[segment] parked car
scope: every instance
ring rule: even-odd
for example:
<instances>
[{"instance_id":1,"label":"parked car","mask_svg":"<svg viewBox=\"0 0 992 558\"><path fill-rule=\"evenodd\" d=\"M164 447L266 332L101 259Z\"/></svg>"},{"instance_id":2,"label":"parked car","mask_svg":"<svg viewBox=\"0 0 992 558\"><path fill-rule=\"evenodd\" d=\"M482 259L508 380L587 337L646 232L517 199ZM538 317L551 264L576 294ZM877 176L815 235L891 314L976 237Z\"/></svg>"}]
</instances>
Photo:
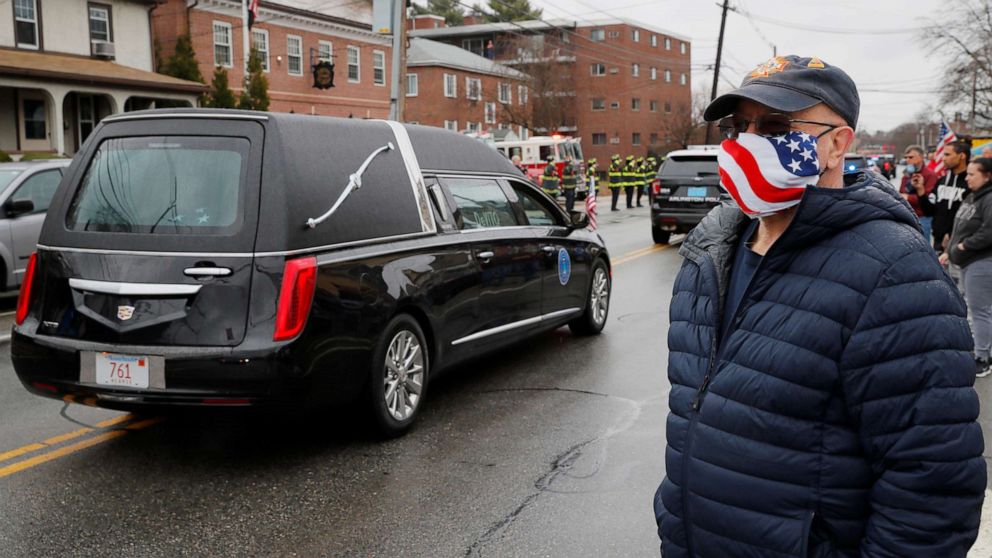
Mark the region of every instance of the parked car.
<instances>
[{"instance_id":1,"label":"parked car","mask_svg":"<svg viewBox=\"0 0 992 558\"><path fill-rule=\"evenodd\" d=\"M845 154L844 169L844 174L848 174L857 172L868 169L869 165L867 158L865 156L852 153Z\"/></svg>"},{"instance_id":2,"label":"parked car","mask_svg":"<svg viewBox=\"0 0 992 558\"><path fill-rule=\"evenodd\" d=\"M12 364L26 389L54 399L72 395L100 406L124 409L176 405L238 405L361 402L384 435L402 434L413 423L434 376L466 360L565 324L578 334L597 334L606 324L611 288L609 255L599 234L588 231L584 213L569 215L517 172L502 155L477 141L443 129L390 122L237 111L174 109L130 113L105 119L76 158L54 198L18 302L11 343Z\"/></svg>"},{"instance_id":3,"label":"parked car","mask_svg":"<svg viewBox=\"0 0 992 558\"><path fill-rule=\"evenodd\" d=\"M719 170L717 159L719 146L700 146L692 148L670 152L660 167L649 189L652 236L655 243L668 244L671 234L686 233L696 226L713 207L731 198L720 186Z\"/></svg>"},{"instance_id":4,"label":"parked car","mask_svg":"<svg viewBox=\"0 0 992 558\"><path fill-rule=\"evenodd\" d=\"M21 163L0 163L0 249L0 292L19 288L29 259L35 248L49 204L63 176L64 169L70 165L70 159L55 159Z\"/></svg>"}]
</instances>

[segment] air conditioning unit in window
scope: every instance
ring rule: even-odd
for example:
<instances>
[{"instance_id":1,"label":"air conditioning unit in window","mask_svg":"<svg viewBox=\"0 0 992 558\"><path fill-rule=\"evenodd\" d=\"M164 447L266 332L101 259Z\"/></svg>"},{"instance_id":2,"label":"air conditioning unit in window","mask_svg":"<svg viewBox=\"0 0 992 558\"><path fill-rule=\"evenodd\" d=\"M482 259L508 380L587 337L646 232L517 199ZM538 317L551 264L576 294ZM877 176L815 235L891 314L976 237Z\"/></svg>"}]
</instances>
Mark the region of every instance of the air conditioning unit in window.
<instances>
[{"instance_id":1,"label":"air conditioning unit in window","mask_svg":"<svg viewBox=\"0 0 992 558\"><path fill-rule=\"evenodd\" d=\"M91 55L98 58L115 59L115 45L111 42L99 40L93 40L91 43Z\"/></svg>"},{"instance_id":2,"label":"air conditioning unit in window","mask_svg":"<svg viewBox=\"0 0 992 558\"><path fill-rule=\"evenodd\" d=\"M611 67L608 72L612 75L618 74L619 72L619 68L615 67Z\"/></svg>"}]
</instances>

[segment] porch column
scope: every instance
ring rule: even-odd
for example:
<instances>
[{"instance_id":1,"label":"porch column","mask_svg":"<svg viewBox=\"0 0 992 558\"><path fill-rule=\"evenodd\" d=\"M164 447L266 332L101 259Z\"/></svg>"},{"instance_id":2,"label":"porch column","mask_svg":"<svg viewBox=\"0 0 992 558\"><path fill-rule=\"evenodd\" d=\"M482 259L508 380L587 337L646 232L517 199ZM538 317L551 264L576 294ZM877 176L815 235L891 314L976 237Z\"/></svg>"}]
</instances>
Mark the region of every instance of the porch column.
<instances>
[{"instance_id":1,"label":"porch column","mask_svg":"<svg viewBox=\"0 0 992 558\"><path fill-rule=\"evenodd\" d=\"M59 86L50 86L45 89L50 97L52 105L50 113L51 117L50 123L51 127L51 135L52 149L61 156L68 152L65 145L65 122L63 110L63 104L68 90Z\"/></svg>"}]
</instances>

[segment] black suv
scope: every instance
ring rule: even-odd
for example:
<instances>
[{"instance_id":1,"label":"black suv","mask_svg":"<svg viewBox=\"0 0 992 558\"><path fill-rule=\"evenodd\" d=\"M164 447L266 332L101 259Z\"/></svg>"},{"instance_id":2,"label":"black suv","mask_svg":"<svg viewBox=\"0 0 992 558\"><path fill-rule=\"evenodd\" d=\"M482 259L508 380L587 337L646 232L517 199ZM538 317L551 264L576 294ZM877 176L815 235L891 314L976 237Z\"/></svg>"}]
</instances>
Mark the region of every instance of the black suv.
<instances>
[{"instance_id":1,"label":"black suv","mask_svg":"<svg viewBox=\"0 0 992 558\"><path fill-rule=\"evenodd\" d=\"M470 358L567 324L578 334L597 334L606 323L610 289L610 260L600 235L587 230L584 213L569 215L525 179L507 159L480 142L442 129L391 122L238 111L178 110L134 112L104 119L74 160L54 196L35 255L29 257L11 340L12 363L23 385L37 395L123 409L165 405L244 405L360 400L384 435L399 435L412 424L435 374Z\"/></svg>"},{"instance_id":2,"label":"black suv","mask_svg":"<svg viewBox=\"0 0 992 558\"><path fill-rule=\"evenodd\" d=\"M713 207L730 198L721 188L717 160L718 146L701 146L696 148L671 152L661 166L649 190L650 198L652 234L654 242L661 244L667 244L672 233L686 233L696 226Z\"/></svg>"}]
</instances>

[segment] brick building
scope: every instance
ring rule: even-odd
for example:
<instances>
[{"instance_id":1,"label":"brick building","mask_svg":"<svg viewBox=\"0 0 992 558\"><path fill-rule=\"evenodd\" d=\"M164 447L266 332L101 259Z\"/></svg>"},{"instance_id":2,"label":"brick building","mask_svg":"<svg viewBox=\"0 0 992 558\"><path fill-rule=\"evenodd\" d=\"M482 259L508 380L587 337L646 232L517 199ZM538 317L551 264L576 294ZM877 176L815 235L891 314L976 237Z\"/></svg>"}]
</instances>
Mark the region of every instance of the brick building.
<instances>
[{"instance_id":1,"label":"brick building","mask_svg":"<svg viewBox=\"0 0 992 558\"><path fill-rule=\"evenodd\" d=\"M514 113L529 111L529 89L526 75L518 71L455 46L422 38L410 38L407 54L407 75L405 121L446 128L454 131L485 132L510 129L518 137L527 137L528 129L512 123Z\"/></svg>"},{"instance_id":2,"label":"brick building","mask_svg":"<svg viewBox=\"0 0 992 558\"><path fill-rule=\"evenodd\" d=\"M661 151L666 141L666 132L678 114L688 114L691 109L691 44L687 37L624 19L585 21L557 20L483 24L444 27L434 19L426 22L415 21L409 36L445 42L512 67L530 75L533 81L540 71L561 74L560 80L545 88L542 96L560 99L548 126L533 126L533 133L549 134L556 132L581 137L584 155L606 161L612 153L642 155L653 149Z\"/></svg>"},{"instance_id":3,"label":"brick building","mask_svg":"<svg viewBox=\"0 0 992 558\"><path fill-rule=\"evenodd\" d=\"M387 118L389 113L391 40L372 31L372 0L330 3L318 0L286 0L282 3L261 1L257 20L251 30L252 45L261 53L271 101L269 110L357 118ZM216 66L227 68L231 88L238 94L242 88L244 72L242 0L164 0L152 16L154 39L163 57L173 54L178 35L189 34L202 74L209 84ZM321 60L331 60L335 65L334 88L323 90L313 88L311 65Z\"/></svg>"}]
</instances>

